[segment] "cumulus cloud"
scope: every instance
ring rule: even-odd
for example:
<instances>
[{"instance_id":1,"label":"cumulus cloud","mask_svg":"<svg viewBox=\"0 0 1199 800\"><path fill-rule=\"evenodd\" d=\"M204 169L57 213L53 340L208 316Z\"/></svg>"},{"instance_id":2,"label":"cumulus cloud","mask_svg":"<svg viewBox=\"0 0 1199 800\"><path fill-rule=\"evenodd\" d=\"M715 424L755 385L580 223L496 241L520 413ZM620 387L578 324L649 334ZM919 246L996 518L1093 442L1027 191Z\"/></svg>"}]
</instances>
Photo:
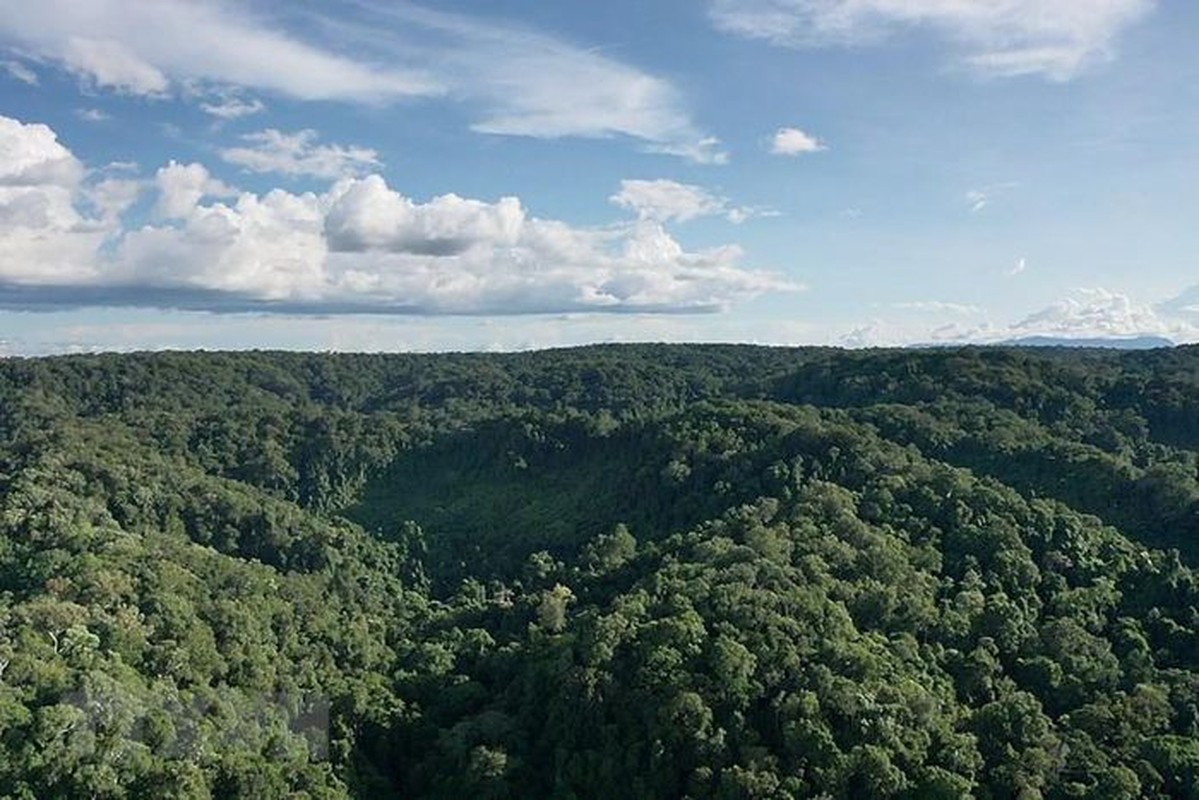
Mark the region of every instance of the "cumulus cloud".
<instances>
[{"instance_id":1,"label":"cumulus cloud","mask_svg":"<svg viewBox=\"0 0 1199 800\"><path fill-rule=\"evenodd\" d=\"M1175 327L1160 317L1150 306L1138 303L1126 295L1101 288L1075 290L1074 294L1026 317L1011 327L1012 333L1022 335L1103 336L1129 336L1147 334L1169 334Z\"/></svg>"},{"instance_id":2,"label":"cumulus cloud","mask_svg":"<svg viewBox=\"0 0 1199 800\"><path fill-rule=\"evenodd\" d=\"M321 229L322 213L316 196L274 191L261 197L241 192L232 203L194 204L185 210L180 202L173 210L180 219L178 226L147 226L123 236L113 268L116 279L134 285L173 288L189 288L244 295L261 300L318 301L325 287L324 268L325 247ZM189 188L192 198L197 190Z\"/></svg>"},{"instance_id":3,"label":"cumulus cloud","mask_svg":"<svg viewBox=\"0 0 1199 800\"><path fill-rule=\"evenodd\" d=\"M1176 305L1179 298L1156 307L1137 301L1122 293L1100 288L1076 289L1070 295L1010 324L994 324L987 322L971 328L953 324L933 330L930 339L943 342L994 343L1037 337L1071 340L1098 339L1128 339L1140 337L1159 337L1178 342L1199 340L1199 328Z\"/></svg>"},{"instance_id":4,"label":"cumulus cloud","mask_svg":"<svg viewBox=\"0 0 1199 800\"><path fill-rule=\"evenodd\" d=\"M437 197L425 204L419 204L391 189L380 176L375 175L342 185L325 218L325 233L332 249L339 252L359 252L380 251L415 255L446 256L458 255L479 246L515 247L520 239L526 220L526 213L517 197L506 197L493 204L462 198L453 194Z\"/></svg>"},{"instance_id":5,"label":"cumulus cloud","mask_svg":"<svg viewBox=\"0 0 1199 800\"><path fill-rule=\"evenodd\" d=\"M718 28L737 35L766 40L782 45L803 47L870 43L913 28L925 29L950 41L958 51L960 60L974 71L993 76L1041 75L1053 80L1070 80L1091 63L1111 58L1118 35L1155 7L1152 0L977 0L968 3L961 0L711 0L710 16Z\"/></svg>"},{"instance_id":6,"label":"cumulus cloud","mask_svg":"<svg viewBox=\"0 0 1199 800\"><path fill-rule=\"evenodd\" d=\"M1067 296L1013 322L991 319L984 308L936 301L923 301L891 304L894 309L938 314L942 317L933 328L918 318L876 319L854 328L834 341L848 347L917 345L924 344L958 345L962 344L991 345L1038 338L1077 342L1127 340L1153 338L1182 343L1199 341L1199 285L1167 301L1153 305L1138 301L1123 293L1102 288L1076 289Z\"/></svg>"},{"instance_id":7,"label":"cumulus cloud","mask_svg":"<svg viewBox=\"0 0 1199 800\"><path fill-rule=\"evenodd\" d=\"M784 279L740 267L741 251L731 247L689 253L658 223L643 221L627 229L583 230L530 217L513 197L490 204L449 195L422 204L400 195L377 176L343 181L324 194L295 195L278 189L261 196L242 192L233 203L196 204L180 225L146 228L127 234L117 255L126 280L141 285L193 288L296 309L429 313L525 313L559 311L709 311L760 292L793 288Z\"/></svg>"},{"instance_id":8,"label":"cumulus cloud","mask_svg":"<svg viewBox=\"0 0 1199 800\"><path fill-rule=\"evenodd\" d=\"M180 164L172 160L168 165L159 169L156 174L155 184L159 194L155 209L157 215L164 218L181 218L187 216L203 197L229 197L236 194L235 190L211 176L205 167L199 164Z\"/></svg>"},{"instance_id":9,"label":"cumulus cloud","mask_svg":"<svg viewBox=\"0 0 1199 800\"><path fill-rule=\"evenodd\" d=\"M33 281L50 284L90 279L95 273L94 254L108 234L101 220L86 218L76 210L75 201L80 194L85 174L83 166L57 139L55 132L45 125L28 125L0 115L0 281Z\"/></svg>"},{"instance_id":10,"label":"cumulus cloud","mask_svg":"<svg viewBox=\"0 0 1199 800\"><path fill-rule=\"evenodd\" d=\"M826 150L826 146L815 137L797 128L785 127L779 129L772 138L770 151L775 155L794 156Z\"/></svg>"},{"instance_id":11,"label":"cumulus cloud","mask_svg":"<svg viewBox=\"0 0 1199 800\"><path fill-rule=\"evenodd\" d=\"M610 197L610 202L618 206L635 212L640 218L662 222L677 221L682 222L706 216L723 216L730 221L738 224L761 213L751 208L734 206L729 199L715 195L701 187L665 179L650 180L622 179L620 191Z\"/></svg>"},{"instance_id":12,"label":"cumulus cloud","mask_svg":"<svg viewBox=\"0 0 1199 800\"><path fill-rule=\"evenodd\" d=\"M120 213L137 196L136 179L113 177L85 183L81 166L48 128L0 118L0 160L2 191L33 193L31 201L8 202L9 194L0 197L0 303L10 307L52 306L56 304L146 305L204 309L334 313L339 312L495 314L574 311L645 312L712 311L765 292L796 290L798 286L776 275L742 266L743 252L734 246L688 251L655 218L601 228L580 228L531 216L516 197L489 202L447 194L422 203L400 194L378 176L342 178L324 192L293 193L278 188L261 194L236 190L215 179L202 165L170 163L154 175L157 221L131 230L121 228Z\"/></svg>"},{"instance_id":13,"label":"cumulus cloud","mask_svg":"<svg viewBox=\"0 0 1199 800\"><path fill-rule=\"evenodd\" d=\"M77 205L83 205L93 217L98 220L104 229L109 229L118 224L122 215L133 206L147 188L146 182L135 178L114 177L110 175L95 180L83 186L81 192L81 203L77 201Z\"/></svg>"},{"instance_id":14,"label":"cumulus cloud","mask_svg":"<svg viewBox=\"0 0 1199 800\"><path fill-rule=\"evenodd\" d=\"M0 186L38 188L53 187L71 189L79 183L84 173L83 166L66 147L59 143L55 132L45 124L24 124L17 120L0 116Z\"/></svg>"},{"instance_id":15,"label":"cumulus cloud","mask_svg":"<svg viewBox=\"0 0 1199 800\"><path fill-rule=\"evenodd\" d=\"M377 151L368 148L318 144L318 133L308 129L289 134L272 128L255 133L247 134L241 137L249 145L222 149L220 155L225 161L259 173L275 173L291 177L305 176L329 179L358 175L380 166Z\"/></svg>"}]
</instances>

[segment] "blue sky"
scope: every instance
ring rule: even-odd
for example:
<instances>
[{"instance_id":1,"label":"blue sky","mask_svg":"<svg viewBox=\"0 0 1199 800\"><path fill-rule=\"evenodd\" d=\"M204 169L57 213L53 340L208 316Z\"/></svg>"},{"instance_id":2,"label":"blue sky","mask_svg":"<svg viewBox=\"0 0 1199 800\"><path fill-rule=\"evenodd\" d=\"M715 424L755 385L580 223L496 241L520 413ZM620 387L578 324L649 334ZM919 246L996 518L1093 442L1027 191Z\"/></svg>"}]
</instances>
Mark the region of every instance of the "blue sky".
<instances>
[{"instance_id":1,"label":"blue sky","mask_svg":"<svg viewBox=\"0 0 1199 800\"><path fill-rule=\"evenodd\" d=\"M216 1L210 0L0 0L0 354L102 349L267 347L364 350L520 348L625 340L724 341L861 346L1059 336L1160 335L1199 342L1199 138L1199 5L1149 0L611 0L603 4L455 0L426 5L378 0Z\"/></svg>"}]
</instances>

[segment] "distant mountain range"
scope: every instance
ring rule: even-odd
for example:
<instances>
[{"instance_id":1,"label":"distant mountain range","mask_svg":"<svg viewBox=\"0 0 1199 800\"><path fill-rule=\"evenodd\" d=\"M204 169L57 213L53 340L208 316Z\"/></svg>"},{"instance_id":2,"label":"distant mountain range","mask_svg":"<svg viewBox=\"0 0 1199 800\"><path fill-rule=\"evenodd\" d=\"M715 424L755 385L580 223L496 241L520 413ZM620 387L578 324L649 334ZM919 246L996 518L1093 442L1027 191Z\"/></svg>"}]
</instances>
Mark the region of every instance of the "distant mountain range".
<instances>
[{"instance_id":1,"label":"distant mountain range","mask_svg":"<svg viewBox=\"0 0 1199 800\"><path fill-rule=\"evenodd\" d=\"M993 343L998 346L1092 348L1100 348L1130 350L1145 350L1174 347L1175 343L1167 338L1149 335L1133 337L1112 337L1078 338L1043 336L1029 336Z\"/></svg>"},{"instance_id":2,"label":"distant mountain range","mask_svg":"<svg viewBox=\"0 0 1199 800\"><path fill-rule=\"evenodd\" d=\"M968 347L1017 347L1097 349L1135 350L1147 350L1177 347L1176 343L1167 338L1149 335L1133 337L1101 337L1079 338L1044 336L1038 335L988 342L954 341L932 343L928 342L909 346L913 349L934 349Z\"/></svg>"}]
</instances>

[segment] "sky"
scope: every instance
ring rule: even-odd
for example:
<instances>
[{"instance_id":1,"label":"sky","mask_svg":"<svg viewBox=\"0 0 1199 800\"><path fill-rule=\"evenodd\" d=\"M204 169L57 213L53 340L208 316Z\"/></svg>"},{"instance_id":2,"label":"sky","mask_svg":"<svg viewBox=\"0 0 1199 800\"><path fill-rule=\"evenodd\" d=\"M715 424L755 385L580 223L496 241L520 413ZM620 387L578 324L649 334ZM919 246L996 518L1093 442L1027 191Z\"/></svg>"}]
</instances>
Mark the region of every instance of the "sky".
<instances>
[{"instance_id":1,"label":"sky","mask_svg":"<svg viewBox=\"0 0 1199 800\"><path fill-rule=\"evenodd\" d=\"M504 350L618 341L705 341L870 346L1002 341L1029 336L1199 338L1199 4L1181 0L607 0L603 4L536 0L239 0L0 0L0 355L139 349Z\"/></svg>"}]
</instances>

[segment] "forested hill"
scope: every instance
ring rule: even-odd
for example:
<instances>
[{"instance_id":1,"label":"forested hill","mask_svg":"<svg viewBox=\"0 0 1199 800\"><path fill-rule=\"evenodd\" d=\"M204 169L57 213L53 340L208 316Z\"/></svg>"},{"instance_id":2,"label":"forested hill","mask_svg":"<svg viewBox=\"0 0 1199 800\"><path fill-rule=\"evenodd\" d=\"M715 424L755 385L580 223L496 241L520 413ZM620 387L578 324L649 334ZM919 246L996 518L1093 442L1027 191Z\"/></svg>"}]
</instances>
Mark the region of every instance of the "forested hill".
<instances>
[{"instance_id":1,"label":"forested hill","mask_svg":"<svg viewBox=\"0 0 1199 800\"><path fill-rule=\"evenodd\" d=\"M510 354L382 355L175 353L85 356L0 361L0 795L18 798L1039 798L1199 798L1199 347L1141 352L1022 349L894 351L635 345Z\"/></svg>"}]
</instances>

